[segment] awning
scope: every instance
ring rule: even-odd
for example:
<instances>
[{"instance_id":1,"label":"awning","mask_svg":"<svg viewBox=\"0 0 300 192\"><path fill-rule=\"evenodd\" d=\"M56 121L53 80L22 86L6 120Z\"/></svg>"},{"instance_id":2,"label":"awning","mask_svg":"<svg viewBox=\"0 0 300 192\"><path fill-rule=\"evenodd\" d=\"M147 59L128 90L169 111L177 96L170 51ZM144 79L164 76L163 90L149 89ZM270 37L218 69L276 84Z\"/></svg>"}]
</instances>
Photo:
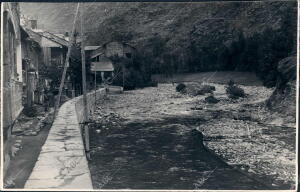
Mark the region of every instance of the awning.
<instances>
[{"instance_id":1,"label":"awning","mask_svg":"<svg viewBox=\"0 0 300 192\"><path fill-rule=\"evenodd\" d=\"M114 68L112 63L109 59L105 58L100 58L100 61L96 62L91 62L91 71L104 71L102 72L109 71L114 71Z\"/></svg>"}]
</instances>

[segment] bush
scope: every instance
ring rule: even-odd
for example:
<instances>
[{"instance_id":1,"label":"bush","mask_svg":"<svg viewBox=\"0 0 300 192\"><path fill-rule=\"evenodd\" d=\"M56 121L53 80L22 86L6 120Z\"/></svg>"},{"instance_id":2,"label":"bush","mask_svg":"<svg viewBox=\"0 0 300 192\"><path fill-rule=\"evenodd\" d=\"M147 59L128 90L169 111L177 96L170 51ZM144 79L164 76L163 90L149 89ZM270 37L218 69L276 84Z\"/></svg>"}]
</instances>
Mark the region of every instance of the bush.
<instances>
[{"instance_id":1,"label":"bush","mask_svg":"<svg viewBox=\"0 0 300 192\"><path fill-rule=\"evenodd\" d=\"M205 98L205 100L207 103L211 103L214 104L219 102L220 101L213 96L209 96Z\"/></svg>"},{"instance_id":2,"label":"bush","mask_svg":"<svg viewBox=\"0 0 300 192\"><path fill-rule=\"evenodd\" d=\"M186 92L186 85L182 83L178 84L176 87L176 91L179 92L183 93Z\"/></svg>"},{"instance_id":3,"label":"bush","mask_svg":"<svg viewBox=\"0 0 300 192\"><path fill-rule=\"evenodd\" d=\"M37 116L37 109L34 107L24 107L23 113L28 117L33 117Z\"/></svg>"},{"instance_id":4,"label":"bush","mask_svg":"<svg viewBox=\"0 0 300 192\"><path fill-rule=\"evenodd\" d=\"M234 83L231 79L228 83L228 85L226 89L226 92L229 98L233 99L237 99L241 97L245 97L245 93L243 89L234 84Z\"/></svg>"},{"instance_id":5,"label":"bush","mask_svg":"<svg viewBox=\"0 0 300 192\"><path fill-rule=\"evenodd\" d=\"M203 95L207 93L214 93L212 92L216 90L214 86L208 85L203 85L196 93L196 95Z\"/></svg>"}]
</instances>

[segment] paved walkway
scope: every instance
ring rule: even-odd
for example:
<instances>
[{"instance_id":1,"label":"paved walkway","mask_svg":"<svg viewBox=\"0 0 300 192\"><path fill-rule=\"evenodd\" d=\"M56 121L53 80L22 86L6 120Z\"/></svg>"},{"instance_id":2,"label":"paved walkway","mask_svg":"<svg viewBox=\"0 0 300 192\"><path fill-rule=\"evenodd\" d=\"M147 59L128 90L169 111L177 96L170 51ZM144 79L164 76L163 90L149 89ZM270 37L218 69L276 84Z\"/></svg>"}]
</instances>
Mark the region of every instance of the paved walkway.
<instances>
[{"instance_id":1,"label":"paved walkway","mask_svg":"<svg viewBox=\"0 0 300 192\"><path fill-rule=\"evenodd\" d=\"M75 103L79 98L71 100L62 105L54 122L48 136L33 170L28 180L25 185L25 189L43 189L47 188L68 189L92 189L92 185L90 173L88 166L87 160L85 155L83 141L81 135L75 108Z\"/></svg>"}]
</instances>

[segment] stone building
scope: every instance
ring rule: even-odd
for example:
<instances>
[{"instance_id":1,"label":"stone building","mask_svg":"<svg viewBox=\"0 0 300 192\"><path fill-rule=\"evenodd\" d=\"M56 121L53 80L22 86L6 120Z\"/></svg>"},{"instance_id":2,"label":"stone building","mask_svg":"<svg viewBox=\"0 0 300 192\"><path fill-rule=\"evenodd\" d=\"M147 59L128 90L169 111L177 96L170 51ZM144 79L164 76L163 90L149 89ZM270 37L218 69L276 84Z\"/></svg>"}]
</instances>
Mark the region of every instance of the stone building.
<instances>
[{"instance_id":1,"label":"stone building","mask_svg":"<svg viewBox=\"0 0 300 192\"><path fill-rule=\"evenodd\" d=\"M23 79L22 66L21 40L20 19L20 12L18 3L12 2L3 2L2 5L3 27L3 47L2 51L3 57L2 69L3 81L2 88L3 86L3 114L2 114L4 150L4 173L10 160L11 147L10 149L10 140L12 127L15 121L23 109L22 100Z\"/></svg>"}]
</instances>

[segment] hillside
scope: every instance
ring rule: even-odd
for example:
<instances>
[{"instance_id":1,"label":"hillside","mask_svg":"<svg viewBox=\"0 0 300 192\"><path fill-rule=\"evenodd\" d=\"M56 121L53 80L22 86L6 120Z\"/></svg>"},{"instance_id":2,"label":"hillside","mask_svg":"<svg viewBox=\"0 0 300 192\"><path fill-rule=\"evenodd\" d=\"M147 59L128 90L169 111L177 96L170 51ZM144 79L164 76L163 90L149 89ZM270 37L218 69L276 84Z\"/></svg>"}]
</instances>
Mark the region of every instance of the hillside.
<instances>
[{"instance_id":1,"label":"hillside","mask_svg":"<svg viewBox=\"0 0 300 192\"><path fill-rule=\"evenodd\" d=\"M163 39L169 39L168 44L177 50L180 45L185 44L187 39L190 38L191 31L198 38L207 34L216 35L224 42L235 38L235 33L240 30L244 31L246 35L250 35L255 32L259 32L268 27L279 28L285 12L293 12L296 20L296 1L277 1L273 2L220 2L186 3L114 3L110 2L100 3L85 3L85 16L86 28L89 33L89 38L90 44L96 45L113 39L119 36L139 47L146 46L148 40L157 34ZM45 3L41 4L33 3L22 3L21 6L22 13L28 16L37 18L39 24L49 31L58 32L64 32L70 30L76 4L74 3Z\"/></svg>"},{"instance_id":2,"label":"hillside","mask_svg":"<svg viewBox=\"0 0 300 192\"><path fill-rule=\"evenodd\" d=\"M140 54L136 62L141 70L149 70L153 73L165 73L209 71L223 70L254 71L265 81L268 86L274 86L277 73L276 68L278 61L289 56L291 52L295 51L296 39L297 1L267 1L265 2L228 2L174 3L115 3L111 2L97 3L85 3L84 19L87 36L87 45L99 45L111 40L125 41L135 46ZM31 3L22 3L21 8L23 14L37 18L45 30L62 33L70 30L76 3L46 3L41 4ZM265 54L271 55L266 59Z\"/></svg>"}]
</instances>

